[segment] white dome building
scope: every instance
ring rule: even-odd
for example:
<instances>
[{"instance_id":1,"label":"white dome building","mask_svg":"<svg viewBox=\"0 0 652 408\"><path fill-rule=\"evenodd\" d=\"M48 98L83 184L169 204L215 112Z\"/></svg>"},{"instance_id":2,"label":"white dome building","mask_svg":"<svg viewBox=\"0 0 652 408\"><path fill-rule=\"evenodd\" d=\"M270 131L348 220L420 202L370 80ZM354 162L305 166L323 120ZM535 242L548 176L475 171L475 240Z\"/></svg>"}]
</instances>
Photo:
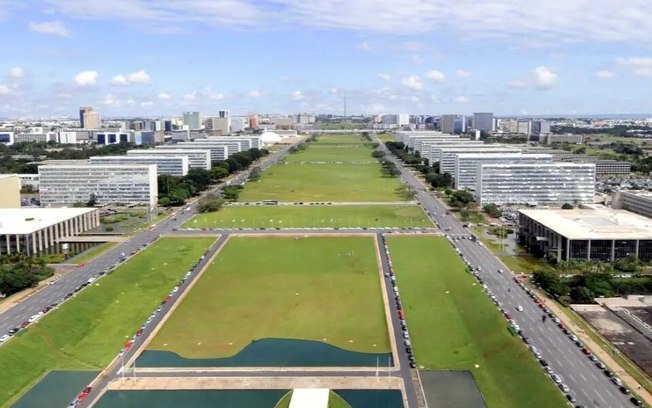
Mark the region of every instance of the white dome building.
<instances>
[{"instance_id":1,"label":"white dome building","mask_svg":"<svg viewBox=\"0 0 652 408\"><path fill-rule=\"evenodd\" d=\"M281 137L276 133L274 132L266 131L261 134L261 142L265 145L272 145L281 141Z\"/></svg>"}]
</instances>

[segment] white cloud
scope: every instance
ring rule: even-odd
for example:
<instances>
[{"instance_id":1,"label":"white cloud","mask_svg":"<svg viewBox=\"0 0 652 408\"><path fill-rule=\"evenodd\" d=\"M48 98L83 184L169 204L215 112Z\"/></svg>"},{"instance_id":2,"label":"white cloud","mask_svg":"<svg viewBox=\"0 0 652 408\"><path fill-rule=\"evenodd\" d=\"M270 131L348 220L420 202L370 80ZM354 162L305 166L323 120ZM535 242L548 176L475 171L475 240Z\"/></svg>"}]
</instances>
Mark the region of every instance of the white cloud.
<instances>
[{"instance_id":1,"label":"white cloud","mask_svg":"<svg viewBox=\"0 0 652 408\"><path fill-rule=\"evenodd\" d=\"M551 88L555 86L558 78L558 74L549 69L544 66L540 66L533 69L532 73L534 76L534 83L537 89L542 90L546 90Z\"/></svg>"},{"instance_id":2,"label":"white cloud","mask_svg":"<svg viewBox=\"0 0 652 408\"><path fill-rule=\"evenodd\" d=\"M509 84L510 87L513 88L525 88L527 87L527 83L525 81L516 79L518 80L512 80Z\"/></svg>"},{"instance_id":3,"label":"white cloud","mask_svg":"<svg viewBox=\"0 0 652 408\"><path fill-rule=\"evenodd\" d=\"M4 84L0 84L0 95L8 95L11 93L11 89L6 85Z\"/></svg>"},{"instance_id":4,"label":"white cloud","mask_svg":"<svg viewBox=\"0 0 652 408\"><path fill-rule=\"evenodd\" d=\"M339 90L335 87L331 87L330 89L330 93L334 95L337 95Z\"/></svg>"},{"instance_id":5,"label":"white cloud","mask_svg":"<svg viewBox=\"0 0 652 408\"><path fill-rule=\"evenodd\" d=\"M426 76L431 80L435 82L442 82L446 79L443 73L437 70L432 70L427 72Z\"/></svg>"},{"instance_id":6,"label":"white cloud","mask_svg":"<svg viewBox=\"0 0 652 408\"><path fill-rule=\"evenodd\" d=\"M172 97L168 93L162 92L158 94L158 98L162 100L168 100Z\"/></svg>"},{"instance_id":7,"label":"white cloud","mask_svg":"<svg viewBox=\"0 0 652 408\"><path fill-rule=\"evenodd\" d=\"M114 76L111 81L112 85L120 86L124 86L136 84L141 85L146 85L151 83L151 79L149 75L144 70L140 70L126 75L126 76L121 74Z\"/></svg>"},{"instance_id":8,"label":"white cloud","mask_svg":"<svg viewBox=\"0 0 652 408\"><path fill-rule=\"evenodd\" d=\"M153 105L153 102L151 101L143 101L145 102L141 102L140 105L141 107L145 107Z\"/></svg>"},{"instance_id":9,"label":"white cloud","mask_svg":"<svg viewBox=\"0 0 652 408\"><path fill-rule=\"evenodd\" d=\"M258 90L250 90L252 91L248 92L248 96L252 98L258 98L262 95L261 94Z\"/></svg>"},{"instance_id":10,"label":"white cloud","mask_svg":"<svg viewBox=\"0 0 652 408\"><path fill-rule=\"evenodd\" d=\"M652 57L631 57L627 58L620 58L617 60L617 64L632 70L635 74L644 76L648 76L652 75Z\"/></svg>"},{"instance_id":11,"label":"white cloud","mask_svg":"<svg viewBox=\"0 0 652 408\"><path fill-rule=\"evenodd\" d=\"M471 102L469 98L464 96L458 96L454 98L454 101L455 103L466 104Z\"/></svg>"},{"instance_id":12,"label":"white cloud","mask_svg":"<svg viewBox=\"0 0 652 408\"><path fill-rule=\"evenodd\" d=\"M117 106L121 105L120 101L112 94L109 94L102 98L103 105L104 104L108 106Z\"/></svg>"},{"instance_id":13,"label":"white cloud","mask_svg":"<svg viewBox=\"0 0 652 408\"><path fill-rule=\"evenodd\" d=\"M198 92L194 91L195 92L188 93L183 95L183 99L187 100L188 101L193 101L197 99L199 95Z\"/></svg>"},{"instance_id":14,"label":"white cloud","mask_svg":"<svg viewBox=\"0 0 652 408\"><path fill-rule=\"evenodd\" d=\"M9 76L14 79L19 79L24 77L25 73L25 72L22 68L18 67L14 67L9 70Z\"/></svg>"},{"instance_id":15,"label":"white cloud","mask_svg":"<svg viewBox=\"0 0 652 408\"><path fill-rule=\"evenodd\" d=\"M388 74L383 73L379 73L378 75L377 73L377 77L384 81L389 81L391 80L391 76Z\"/></svg>"},{"instance_id":16,"label":"white cloud","mask_svg":"<svg viewBox=\"0 0 652 408\"><path fill-rule=\"evenodd\" d=\"M225 94L221 93L212 93L209 95L209 99L214 100L221 100L225 98Z\"/></svg>"},{"instance_id":17,"label":"white cloud","mask_svg":"<svg viewBox=\"0 0 652 408\"><path fill-rule=\"evenodd\" d=\"M68 37L71 35L62 22L58 21L53 21L49 22L45 22L41 23L29 22L29 30L36 32L46 34L56 35L64 37Z\"/></svg>"},{"instance_id":18,"label":"white cloud","mask_svg":"<svg viewBox=\"0 0 652 408\"><path fill-rule=\"evenodd\" d=\"M302 92L298 90L297 90L292 93L292 99L295 100L300 100L304 98L304 96Z\"/></svg>"},{"instance_id":19,"label":"white cloud","mask_svg":"<svg viewBox=\"0 0 652 408\"><path fill-rule=\"evenodd\" d=\"M411 76L401 79L401 83L404 87L415 90L422 90L423 88L423 84L418 76L411 75Z\"/></svg>"},{"instance_id":20,"label":"white cloud","mask_svg":"<svg viewBox=\"0 0 652 408\"><path fill-rule=\"evenodd\" d=\"M368 113L373 114L378 114L382 113L386 111L386 107L383 104L379 103L374 103L368 107Z\"/></svg>"},{"instance_id":21,"label":"white cloud","mask_svg":"<svg viewBox=\"0 0 652 408\"><path fill-rule=\"evenodd\" d=\"M373 46L367 41L363 41L363 42L357 45L357 48L361 50L366 52L370 52L373 51Z\"/></svg>"},{"instance_id":22,"label":"white cloud","mask_svg":"<svg viewBox=\"0 0 652 408\"><path fill-rule=\"evenodd\" d=\"M600 79L606 79L613 78L615 74L611 71L607 70L600 70L595 73L596 77Z\"/></svg>"},{"instance_id":23,"label":"white cloud","mask_svg":"<svg viewBox=\"0 0 652 408\"><path fill-rule=\"evenodd\" d=\"M88 70L87 71L83 71L77 74L74 78L75 83L79 86L86 87L94 86L96 84L98 75L98 71Z\"/></svg>"},{"instance_id":24,"label":"white cloud","mask_svg":"<svg viewBox=\"0 0 652 408\"><path fill-rule=\"evenodd\" d=\"M459 69L455 71L456 76L459 78L468 78L472 76L472 72L467 70Z\"/></svg>"},{"instance_id":25,"label":"white cloud","mask_svg":"<svg viewBox=\"0 0 652 408\"><path fill-rule=\"evenodd\" d=\"M123 75L119 74L119 75L113 77L111 81L112 86L113 85L120 86L124 86L128 85L128 81L126 77Z\"/></svg>"}]
</instances>

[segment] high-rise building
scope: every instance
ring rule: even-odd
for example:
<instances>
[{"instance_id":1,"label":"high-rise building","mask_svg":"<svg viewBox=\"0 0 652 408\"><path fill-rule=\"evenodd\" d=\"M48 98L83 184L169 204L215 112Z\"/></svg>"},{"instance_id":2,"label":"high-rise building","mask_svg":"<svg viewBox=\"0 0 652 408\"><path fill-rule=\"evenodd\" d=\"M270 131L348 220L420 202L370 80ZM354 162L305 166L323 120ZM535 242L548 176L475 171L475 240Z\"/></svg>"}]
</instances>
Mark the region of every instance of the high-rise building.
<instances>
[{"instance_id":1,"label":"high-rise building","mask_svg":"<svg viewBox=\"0 0 652 408\"><path fill-rule=\"evenodd\" d=\"M95 111L91 111L89 112L85 112L83 115L83 128L86 129L99 129L101 128L101 124L100 117L99 113Z\"/></svg>"},{"instance_id":2,"label":"high-rise building","mask_svg":"<svg viewBox=\"0 0 652 408\"><path fill-rule=\"evenodd\" d=\"M127 156L144 156L167 157L173 157L184 156L188 158L188 168L201 168L207 170L211 170L211 151L208 149L203 150L199 149L184 149L180 147L179 148L166 150L162 149L140 149L127 151Z\"/></svg>"},{"instance_id":3,"label":"high-rise building","mask_svg":"<svg viewBox=\"0 0 652 408\"><path fill-rule=\"evenodd\" d=\"M93 194L98 204L142 204L155 206L158 202L157 166L153 164L149 165L102 165L81 164L77 165L39 165L40 191L41 205L46 207L53 206L70 206L80 203L87 203Z\"/></svg>"},{"instance_id":4,"label":"high-rise building","mask_svg":"<svg viewBox=\"0 0 652 408\"><path fill-rule=\"evenodd\" d=\"M467 189L474 190L477 183L477 169L479 165L484 164L524 163L548 163L552 162L552 155L548 154L532 154L510 153L463 153L455 155L456 159L455 169L452 174L455 184L455 190Z\"/></svg>"},{"instance_id":5,"label":"high-rise building","mask_svg":"<svg viewBox=\"0 0 652 408\"><path fill-rule=\"evenodd\" d=\"M440 121L440 128L443 133L452 134L460 134L466 132L466 121L464 116L460 115L442 115Z\"/></svg>"},{"instance_id":6,"label":"high-rise building","mask_svg":"<svg viewBox=\"0 0 652 408\"><path fill-rule=\"evenodd\" d=\"M189 130L196 130L202 128L202 116L200 112L183 112L183 124L187 126Z\"/></svg>"},{"instance_id":7,"label":"high-rise building","mask_svg":"<svg viewBox=\"0 0 652 408\"><path fill-rule=\"evenodd\" d=\"M157 175L168 175L180 177L187 175L189 168L188 156L167 156L129 155L127 156L94 156L90 158L90 164L103 165L144 165L155 164L157 167Z\"/></svg>"},{"instance_id":8,"label":"high-rise building","mask_svg":"<svg viewBox=\"0 0 652 408\"><path fill-rule=\"evenodd\" d=\"M494 122L493 113L487 112L483 112L479 113L473 113L473 129L488 132L494 131Z\"/></svg>"},{"instance_id":9,"label":"high-rise building","mask_svg":"<svg viewBox=\"0 0 652 408\"><path fill-rule=\"evenodd\" d=\"M531 163L527 164L519 163L510 164L480 164L478 168L477 182L475 191L476 201L482 206L491 203L499 205L545 205L560 206L566 203L572 204L579 203L592 203L595 192L595 183L596 171L595 164L589 163Z\"/></svg>"},{"instance_id":10,"label":"high-rise building","mask_svg":"<svg viewBox=\"0 0 652 408\"><path fill-rule=\"evenodd\" d=\"M85 128L84 123L84 115L86 112L90 112L93 111L93 108L89 106L83 106L85 107L80 107L79 112L80 127L83 128Z\"/></svg>"},{"instance_id":11,"label":"high-rise building","mask_svg":"<svg viewBox=\"0 0 652 408\"><path fill-rule=\"evenodd\" d=\"M226 135L230 134L231 130L231 119L229 116L223 117L219 116L217 117L210 117L206 119L205 126L206 130L211 134L216 135Z\"/></svg>"}]
</instances>

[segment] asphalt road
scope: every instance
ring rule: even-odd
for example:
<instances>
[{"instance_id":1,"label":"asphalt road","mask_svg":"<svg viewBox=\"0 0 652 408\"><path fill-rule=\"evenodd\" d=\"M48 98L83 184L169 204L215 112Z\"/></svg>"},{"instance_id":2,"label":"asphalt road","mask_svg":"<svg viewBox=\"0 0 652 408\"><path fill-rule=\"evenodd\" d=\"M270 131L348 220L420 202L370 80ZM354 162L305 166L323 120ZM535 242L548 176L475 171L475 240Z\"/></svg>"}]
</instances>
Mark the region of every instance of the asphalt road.
<instances>
[{"instance_id":1,"label":"asphalt road","mask_svg":"<svg viewBox=\"0 0 652 408\"><path fill-rule=\"evenodd\" d=\"M488 287L507 310L511 312L513 318L550 366L563 380L577 400L576 405L587 407L615 408L633 406L629 400L594 363L590 361L572 341L549 319L542 323L542 311L526 293L513 280L513 274L485 247L469 239L461 239L453 242L472 266L481 267L480 275ZM405 184L414 188L417 192L417 200L443 232L453 237L471 235L454 216L447 214L446 210L440 202L425 190L414 174L405 168L402 163L386 150L388 159L392 160L401 171L400 177ZM519 305L523 307L523 313L516 310ZM504 274L497 273L498 269L504 269Z\"/></svg>"}]
</instances>

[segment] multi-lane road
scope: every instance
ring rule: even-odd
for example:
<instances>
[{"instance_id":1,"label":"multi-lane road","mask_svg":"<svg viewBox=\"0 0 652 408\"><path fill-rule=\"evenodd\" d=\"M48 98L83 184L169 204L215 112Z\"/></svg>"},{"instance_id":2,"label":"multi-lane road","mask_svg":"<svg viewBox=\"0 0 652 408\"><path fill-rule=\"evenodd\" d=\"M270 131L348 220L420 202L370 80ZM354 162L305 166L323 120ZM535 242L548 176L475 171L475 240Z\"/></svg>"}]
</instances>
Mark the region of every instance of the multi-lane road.
<instances>
[{"instance_id":1,"label":"multi-lane road","mask_svg":"<svg viewBox=\"0 0 652 408\"><path fill-rule=\"evenodd\" d=\"M575 396L577 405L586 407L615 408L632 406L628 396L623 395L618 388L569 338L550 318L542 322L542 311L534 301L514 282L512 273L485 247L470 239L452 240L454 246L459 249L464 257L472 266L481 268L480 276L504 308L508 310L519 326L555 372L571 390L571 395ZM468 237L472 234L453 216L449 214L441 202L428 193L418 178L387 150L387 158L393 161L401 172L401 180L416 191L416 197L420 204L444 233L452 237ZM518 306L523 308L522 312L517 311ZM504 273L497 273L500 268Z\"/></svg>"}]
</instances>

